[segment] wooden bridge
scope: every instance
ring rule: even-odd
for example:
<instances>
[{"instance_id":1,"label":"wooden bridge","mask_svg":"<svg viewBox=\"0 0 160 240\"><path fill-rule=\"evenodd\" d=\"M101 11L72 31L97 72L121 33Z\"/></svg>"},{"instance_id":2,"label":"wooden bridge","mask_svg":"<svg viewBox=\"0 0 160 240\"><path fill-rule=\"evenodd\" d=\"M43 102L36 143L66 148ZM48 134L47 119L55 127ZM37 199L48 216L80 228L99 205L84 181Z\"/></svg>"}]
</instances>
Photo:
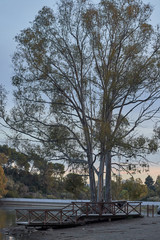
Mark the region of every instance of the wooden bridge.
<instances>
[{"instance_id":1,"label":"wooden bridge","mask_svg":"<svg viewBox=\"0 0 160 240\"><path fill-rule=\"evenodd\" d=\"M110 203L104 202L100 203L86 202L73 202L60 209L16 209L16 223L19 225L31 226L47 228L50 227L58 227L76 225L81 225L87 222L99 221L115 219L120 218L125 218L130 216L137 217L141 216L141 202L133 202L119 201L117 202L108 202Z\"/></svg>"}]
</instances>

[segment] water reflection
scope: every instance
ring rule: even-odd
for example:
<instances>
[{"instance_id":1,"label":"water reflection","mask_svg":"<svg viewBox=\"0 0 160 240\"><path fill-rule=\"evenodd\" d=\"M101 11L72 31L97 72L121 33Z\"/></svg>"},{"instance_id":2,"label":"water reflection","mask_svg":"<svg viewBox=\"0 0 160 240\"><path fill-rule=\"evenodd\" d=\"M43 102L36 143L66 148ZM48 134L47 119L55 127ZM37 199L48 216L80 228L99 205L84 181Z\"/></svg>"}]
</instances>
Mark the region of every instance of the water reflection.
<instances>
[{"instance_id":1,"label":"water reflection","mask_svg":"<svg viewBox=\"0 0 160 240\"><path fill-rule=\"evenodd\" d=\"M16 240L13 236L4 235L0 234L0 240ZM18 240L18 239L17 239Z\"/></svg>"},{"instance_id":2,"label":"water reflection","mask_svg":"<svg viewBox=\"0 0 160 240\"><path fill-rule=\"evenodd\" d=\"M13 209L12 210L6 209L1 209L0 207L0 240L14 240L16 239L12 236L7 235L3 234L4 229L15 225L15 213Z\"/></svg>"}]
</instances>

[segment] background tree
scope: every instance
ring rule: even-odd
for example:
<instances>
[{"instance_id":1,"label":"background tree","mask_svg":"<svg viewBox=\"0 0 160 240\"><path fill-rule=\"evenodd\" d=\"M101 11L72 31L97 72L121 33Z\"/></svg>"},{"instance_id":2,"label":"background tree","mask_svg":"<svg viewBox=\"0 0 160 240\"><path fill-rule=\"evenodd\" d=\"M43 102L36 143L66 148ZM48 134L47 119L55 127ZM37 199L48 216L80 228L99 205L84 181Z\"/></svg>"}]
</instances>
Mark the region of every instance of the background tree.
<instances>
[{"instance_id":1,"label":"background tree","mask_svg":"<svg viewBox=\"0 0 160 240\"><path fill-rule=\"evenodd\" d=\"M140 200L147 196L148 192L147 190L147 186L144 184L143 183L141 179L137 179L129 178L131 179L127 180L123 183L123 188L126 192L127 190L128 196L128 200L132 200L132 201L136 200Z\"/></svg>"},{"instance_id":2,"label":"background tree","mask_svg":"<svg viewBox=\"0 0 160 240\"><path fill-rule=\"evenodd\" d=\"M65 181L65 189L69 192L73 194L73 198L76 199L86 199L87 194L88 196L88 191L89 193L87 186L86 188L86 184L84 180L80 175L74 173L70 173L66 176Z\"/></svg>"},{"instance_id":3,"label":"background tree","mask_svg":"<svg viewBox=\"0 0 160 240\"><path fill-rule=\"evenodd\" d=\"M160 45L158 27L156 30L148 23L152 12L152 7L139 0L103 0L97 5L90 4L87 0L61 0L56 13L47 7L41 9L30 27L25 29L16 37L17 47L13 60L15 74L11 80L15 89L14 94L16 103L9 116L7 116L2 103L1 115L7 125L16 132L16 144L23 141L29 147L27 140L32 142L31 147L42 148L43 158L48 159L65 161L69 163L79 164L88 168L92 201L111 200L111 167L114 157L118 154L132 162L138 157L157 150L157 142L153 139L149 139L144 136L135 136L135 131L143 122L151 119L159 111L158 102L160 90L159 81L159 55ZM98 185L96 193L95 174L98 178ZM105 193L103 197L103 188L105 184Z\"/></svg>"},{"instance_id":4,"label":"background tree","mask_svg":"<svg viewBox=\"0 0 160 240\"><path fill-rule=\"evenodd\" d=\"M122 178L120 176L116 176L115 180L112 180L111 182L111 186L112 192L111 190L112 195L112 199L115 200L116 200L125 199L120 197L122 196L120 196L123 189L122 182Z\"/></svg>"},{"instance_id":5,"label":"background tree","mask_svg":"<svg viewBox=\"0 0 160 240\"><path fill-rule=\"evenodd\" d=\"M132 176L131 178L127 180L122 180L119 176L118 178L117 176L116 181L112 181L112 196L114 200L132 200L132 201L136 200L140 200L145 199L148 195L148 189L146 185L144 184L143 183L141 179L134 179Z\"/></svg>"},{"instance_id":6,"label":"background tree","mask_svg":"<svg viewBox=\"0 0 160 240\"><path fill-rule=\"evenodd\" d=\"M154 191L155 189L154 182L153 178L149 175L148 175L145 180L145 184L146 184L149 190Z\"/></svg>"},{"instance_id":7,"label":"background tree","mask_svg":"<svg viewBox=\"0 0 160 240\"><path fill-rule=\"evenodd\" d=\"M0 153L0 198L5 195L6 195L7 191L6 192L6 187L7 179L4 173L4 171L2 167L2 164L5 164L7 161L7 157L2 153Z\"/></svg>"},{"instance_id":8,"label":"background tree","mask_svg":"<svg viewBox=\"0 0 160 240\"><path fill-rule=\"evenodd\" d=\"M12 166L13 164L15 165L20 169L26 169L24 170L28 171L30 166L29 162L32 160L28 158L26 154L21 153L17 151L13 148L10 148L6 145L2 145L4 146L0 146L0 153L5 155L6 157L7 155L7 160L6 165L7 163L6 167Z\"/></svg>"},{"instance_id":9,"label":"background tree","mask_svg":"<svg viewBox=\"0 0 160 240\"><path fill-rule=\"evenodd\" d=\"M158 175L156 180L155 183L155 187L154 185L156 194L160 199L160 175Z\"/></svg>"}]
</instances>

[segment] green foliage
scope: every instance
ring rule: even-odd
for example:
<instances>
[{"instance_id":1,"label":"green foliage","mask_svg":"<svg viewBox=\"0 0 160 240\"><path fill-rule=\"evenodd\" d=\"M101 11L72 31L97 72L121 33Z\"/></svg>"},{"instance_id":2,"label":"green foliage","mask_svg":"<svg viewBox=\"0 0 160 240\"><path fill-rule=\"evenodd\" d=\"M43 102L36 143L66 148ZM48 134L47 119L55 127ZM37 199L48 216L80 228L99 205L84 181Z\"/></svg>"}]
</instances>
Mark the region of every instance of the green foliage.
<instances>
[{"instance_id":1,"label":"green foliage","mask_svg":"<svg viewBox=\"0 0 160 240\"><path fill-rule=\"evenodd\" d=\"M149 175L148 175L145 180L145 184L146 184L149 190L153 190L154 192L155 188L154 185L154 181L152 177Z\"/></svg>"},{"instance_id":2,"label":"green foliage","mask_svg":"<svg viewBox=\"0 0 160 240\"><path fill-rule=\"evenodd\" d=\"M159 197L160 199L160 175L158 175L155 183L155 189L156 193Z\"/></svg>"},{"instance_id":3,"label":"green foliage","mask_svg":"<svg viewBox=\"0 0 160 240\"><path fill-rule=\"evenodd\" d=\"M147 186L145 184L144 185L140 179L135 179L131 178L127 180L123 181L121 181L123 180L118 178L118 180L112 183L117 186L116 188L112 188L112 193L113 199L118 200L130 200L132 201L137 200L141 200L146 197L148 193ZM118 192L117 190L118 188Z\"/></svg>"},{"instance_id":4,"label":"green foliage","mask_svg":"<svg viewBox=\"0 0 160 240\"><path fill-rule=\"evenodd\" d=\"M89 188L81 176L77 174L69 174L64 177L56 177L56 178L49 173L47 176L48 171L44 173L46 174L40 174L34 173L34 174L27 172L24 170L19 170L15 168L6 168L5 173L8 179L6 187L7 191L6 197L16 197L39 198L58 198L65 199L63 198L76 199L88 199L89 197Z\"/></svg>"},{"instance_id":5,"label":"green foliage","mask_svg":"<svg viewBox=\"0 0 160 240\"><path fill-rule=\"evenodd\" d=\"M80 199L85 198L85 200L87 196L89 192L89 191L86 186L86 184L82 176L79 175L74 173L69 173L65 178L65 189L69 192L73 194L73 198L76 199Z\"/></svg>"},{"instance_id":6,"label":"green foliage","mask_svg":"<svg viewBox=\"0 0 160 240\"><path fill-rule=\"evenodd\" d=\"M56 179L60 178L62 181L63 176L65 172L64 165L59 163L54 163L53 166L53 175Z\"/></svg>"},{"instance_id":7,"label":"green foliage","mask_svg":"<svg viewBox=\"0 0 160 240\"><path fill-rule=\"evenodd\" d=\"M123 189L120 194L119 197L120 200L129 200L129 194L128 190L124 189Z\"/></svg>"},{"instance_id":8,"label":"green foliage","mask_svg":"<svg viewBox=\"0 0 160 240\"><path fill-rule=\"evenodd\" d=\"M122 179L120 177L116 176L116 180L114 182L113 179L111 183L112 193L112 199L116 200L120 200L121 198L120 193L121 195L122 189Z\"/></svg>"},{"instance_id":9,"label":"green foliage","mask_svg":"<svg viewBox=\"0 0 160 240\"><path fill-rule=\"evenodd\" d=\"M29 152L29 155L25 155L18 152L14 149L7 146L0 146L0 163L3 164L4 172L0 165L0 196L13 197L41 198L57 198L84 199L89 198L89 190L83 177L77 174L69 174L64 177L65 171L65 166L60 163L47 162L44 159L34 152ZM29 168L23 167L23 159L28 160ZM8 178L6 180L5 174ZM24 162L24 163L26 167L26 162ZM22 156L22 161L20 160Z\"/></svg>"},{"instance_id":10,"label":"green foliage","mask_svg":"<svg viewBox=\"0 0 160 240\"><path fill-rule=\"evenodd\" d=\"M10 148L6 145L2 145L4 146L0 146L0 152L1 154L5 154L7 158L7 163L8 165L12 165L13 163L17 165L20 168L24 168L27 172L30 166L29 161L29 160L26 155L16 151L15 149L11 148Z\"/></svg>"},{"instance_id":11,"label":"green foliage","mask_svg":"<svg viewBox=\"0 0 160 240\"><path fill-rule=\"evenodd\" d=\"M148 189L148 193L146 197L145 199L144 197L144 200L153 201L160 201L160 177L158 174L156 181L154 182L152 177L150 175L145 179L145 183Z\"/></svg>"},{"instance_id":12,"label":"green foliage","mask_svg":"<svg viewBox=\"0 0 160 240\"><path fill-rule=\"evenodd\" d=\"M128 200L140 200L144 198L147 194L148 193L146 185L143 184L141 179L136 179L135 181L132 177L131 179L127 180L126 181L123 185L124 189L128 191L128 196L129 196Z\"/></svg>"}]
</instances>

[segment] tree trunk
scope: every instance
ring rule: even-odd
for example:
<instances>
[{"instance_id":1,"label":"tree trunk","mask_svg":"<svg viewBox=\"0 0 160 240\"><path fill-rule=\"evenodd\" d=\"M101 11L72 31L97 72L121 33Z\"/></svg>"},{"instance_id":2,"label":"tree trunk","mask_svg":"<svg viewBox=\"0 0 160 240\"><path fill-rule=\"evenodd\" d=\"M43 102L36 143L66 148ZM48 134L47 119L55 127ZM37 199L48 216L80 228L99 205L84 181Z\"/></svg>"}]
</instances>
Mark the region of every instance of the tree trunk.
<instances>
[{"instance_id":1,"label":"tree trunk","mask_svg":"<svg viewBox=\"0 0 160 240\"><path fill-rule=\"evenodd\" d=\"M88 162L89 172L89 176L90 190L91 200L92 202L96 202L96 190L95 177L95 173L93 165L93 159L92 152L89 150L92 149L88 147L89 149L87 153Z\"/></svg>"},{"instance_id":2,"label":"tree trunk","mask_svg":"<svg viewBox=\"0 0 160 240\"><path fill-rule=\"evenodd\" d=\"M98 176L98 180L97 193L97 202L102 202L104 199L103 193L104 179L103 181L104 173L104 165L105 161L103 160L105 160L104 156L102 156L100 162L99 172Z\"/></svg>"},{"instance_id":3,"label":"tree trunk","mask_svg":"<svg viewBox=\"0 0 160 240\"><path fill-rule=\"evenodd\" d=\"M90 187L91 200L92 202L96 202L96 191L95 178L94 171L92 166L89 166L89 173Z\"/></svg>"},{"instance_id":4,"label":"tree trunk","mask_svg":"<svg viewBox=\"0 0 160 240\"><path fill-rule=\"evenodd\" d=\"M105 186L105 201L107 202L111 202L112 198L111 200L111 151L108 151L106 154L105 161L106 167L106 171Z\"/></svg>"}]
</instances>

